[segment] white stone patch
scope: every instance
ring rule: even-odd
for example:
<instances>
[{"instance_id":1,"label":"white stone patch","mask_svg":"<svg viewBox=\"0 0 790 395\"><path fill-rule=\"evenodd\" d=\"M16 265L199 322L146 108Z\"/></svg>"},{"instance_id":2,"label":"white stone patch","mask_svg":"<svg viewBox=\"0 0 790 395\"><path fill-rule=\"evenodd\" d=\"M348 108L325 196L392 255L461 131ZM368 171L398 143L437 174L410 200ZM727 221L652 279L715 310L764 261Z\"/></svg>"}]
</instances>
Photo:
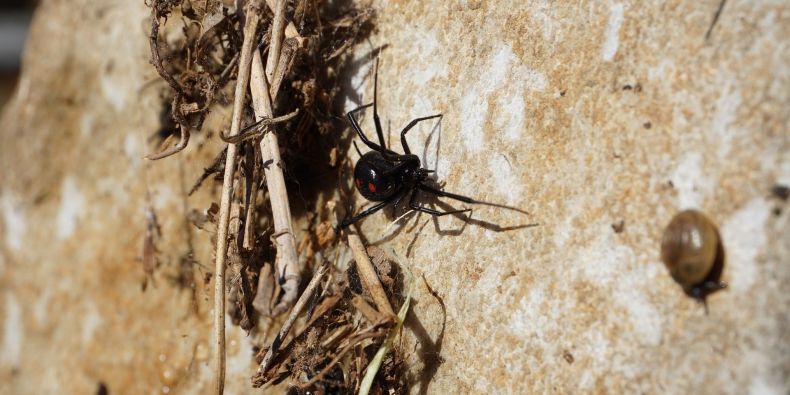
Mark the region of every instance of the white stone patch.
<instances>
[{"instance_id":1,"label":"white stone patch","mask_svg":"<svg viewBox=\"0 0 790 395\"><path fill-rule=\"evenodd\" d=\"M500 86L509 72L512 64L515 60L515 56L510 45L501 45L489 59L488 64L483 67L480 73L468 89L462 98L460 107L463 112L460 121L460 132L463 144L469 153L476 153L482 151L484 139L484 125L488 111L487 97Z\"/></svg>"},{"instance_id":2,"label":"white stone patch","mask_svg":"<svg viewBox=\"0 0 790 395\"><path fill-rule=\"evenodd\" d=\"M759 376L753 377L753 378L749 386L749 395L779 395L783 394L781 387L775 387L770 385L763 377Z\"/></svg>"},{"instance_id":3,"label":"white stone patch","mask_svg":"<svg viewBox=\"0 0 790 395\"><path fill-rule=\"evenodd\" d=\"M65 375L62 375L62 371L59 369L42 369L44 370L38 373L37 383L40 393L51 394L62 393L64 386L61 382L61 375L69 383L73 382L71 378ZM131 365L131 362L127 363Z\"/></svg>"},{"instance_id":4,"label":"white stone patch","mask_svg":"<svg viewBox=\"0 0 790 395\"><path fill-rule=\"evenodd\" d=\"M142 155L140 151L140 145L139 138L133 133L128 133L124 139L123 148L124 153L134 165L137 165Z\"/></svg>"},{"instance_id":5,"label":"white stone patch","mask_svg":"<svg viewBox=\"0 0 790 395\"><path fill-rule=\"evenodd\" d=\"M406 139L412 153L419 156L422 162L423 167L436 170L437 164L437 157L441 156L441 152L437 155L437 144L441 136L446 119L438 118L432 119L420 122L413 127L407 134ZM402 124L392 124L392 130L388 133L386 124L383 126L385 130L385 139L388 139L388 146L397 152L401 152L400 132L412 119L440 114L442 112L433 108L431 101L424 97L419 96L414 99L414 103L409 110L405 110L407 115ZM447 176L445 174L436 174L440 179Z\"/></svg>"},{"instance_id":6,"label":"white stone patch","mask_svg":"<svg viewBox=\"0 0 790 395\"><path fill-rule=\"evenodd\" d=\"M542 73L538 71L530 69L524 66L522 66L517 69L517 75L523 78L525 82L525 87L532 91L536 91L541 92L546 90L548 83L546 76Z\"/></svg>"},{"instance_id":7,"label":"white stone patch","mask_svg":"<svg viewBox=\"0 0 790 395\"><path fill-rule=\"evenodd\" d=\"M173 189L166 185L158 185L154 193L152 193L152 206L159 208L166 207L172 204L178 204L180 195L175 193Z\"/></svg>"},{"instance_id":8,"label":"white stone patch","mask_svg":"<svg viewBox=\"0 0 790 395\"><path fill-rule=\"evenodd\" d=\"M764 198L754 198L728 218L720 228L722 243L726 248L727 260L725 272L729 272L728 280L733 290L744 291L750 288L756 281L758 274L758 264L754 261L766 243L765 224L771 211L771 206Z\"/></svg>"},{"instance_id":9,"label":"white stone patch","mask_svg":"<svg viewBox=\"0 0 790 395\"><path fill-rule=\"evenodd\" d=\"M448 155L442 155L440 154L435 162L436 170L435 168L437 180L446 180L450 173L451 168L456 164L446 159ZM432 162L428 162L429 164Z\"/></svg>"},{"instance_id":10,"label":"white stone patch","mask_svg":"<svg viewBox=\"0 0 790 395\"><path fill-rule=\"evenodd\" d=\"M21 309L14 295L10 292L6 292L5 315L3 322L3 342L2 353L0 353L0 364L4 365L19 366L24 336L24 332Z\"/></svg>"},{"instance_id":11,"label":"white stone patch","mask_svg":"<svg viewBox=\"0 0 790 395\"><path fill-rule=\"evenodd\" d=\"M749 395L765 395L782 394L786 395L787 393L781 389L780 381L773 380L773 373L776 363L769 355L766 351L766 347L772 347L769 343L759 342L760 344L754 344L746 350L742 350L739 354L739 358L736 365L732 367L736 371L742 372L743 376L750 379L748 391Z\"/></svg>"},{"instance_id":12,"label":"white stone patch","mask_svg":"<svg viewBox=\"0 0 790 395\"><path fill-rule=\"evenodd\" d=\"M613 297L616 303L620 305L622 309L628 312L630 319L630 323L633 328L635 339L645 346L659 346L662 336L662 324L661 315L656 307L647 300L644 293L644 289L649 286L652 279L648 277L641 271L632 271L626 275L618 277L617 281L618 291L613 293Z\"/></svg>"},{"instance_id":13,"label":"white stone patch","mask_svg":"<svg viewBox=\"0 0 790 395\"><path fill-rule=\"evenodd\" d=\"M115 203L110 207L111 212L117 212L119 208L129 204L130 197L123 183L116 178L110 177L102 177L94 181L94 184L97 191L102 194L111 196Z\"/></svg>"},{"instance_id":14,"label":"white stone patch","mask_svg":"<svg viewBox=\"0 0 790 395\"><path fill-rule=\"evenodd\" d=\"M779 164L777 172L778 173L776 183L783 185L790 185L790 155L785 155L785 159Z\"/></svg>"},{"instance_id":15,"label":"white stone patch","mask_svg":"<svg viewBox=\"0 0 790 395\"><path fill-rule=\"evenodd\" d=\"M725 84L721 95L717 101L714 115L713 116L711 128L716 137L716 143L719 144L718 155L720 159L724 159L729 155L731 148L733 138L737 132L732 129L731 125L736 119L738 110L742 101L740 92L729 84Z\"/></svg>"},{"instance_id":16,"label":"white stone patch","mask_svg":"<svg viewBox=\"0 0 790 395\"><path fill-rule=\"evenodd\" d=\"M488 113L488 97L495 92L498 96L496 113L493 118L510 117L504 124L494 124L498 127L503 126L508 129L505 133L509 136L519 136L525 127L524 120L525 103L523 96L525 88L534 91L544 91L548 86L548 81L543 73L531 69L523 65L513 52L511 46L502 44L498 47L485 66L481 68L480 75L463 88L466 92L461 99L460 108L462 112L460 119L460 132L464 146L471 153L478 153L483 149L484 137L484 126ZM509 89L510 86L516 86L516 89Z\"/></svg>"},{"instance_id":17,"label":"white stone patch","mask_svg":"<svg viewBox=\"0 0 790 395\"><path fill-rule=\"evenodd\" d=\"M52 293L51 288L45 286L42 292L36 301L33 305L33 314L34 318L38 324L42 325L46 323L48 315L48 309L51 299Z\"/></svg>"},{"instance_id":18,"label":"white stone patch","mask_svg":"<svg viewBox=\"0 0 790 395\"><path fill-rule=\"evenodd\" d=\"M652 81L668 78L669 75L674 73L675 69L675 64L669 59L661 59L656 65L649 68L648 71L648 79Z\"/></svg>"},{"instance_id":19,"label":"white stone patch","mask_svg":"<svg viewBox=\"0 0 790 395\"><path fill-rule=\"evenodd\" d=\"M555 230L553 240L556 247L563 247L567 243L571 236L572 226L572 218L566 217L562 223L558 223Z\"/></svg>"},{"instance_id":20,"label":"white stone patch","mask_svg":"<svg viewBox=\"0 0 790 395\"><path fill-rule=\"evenodd\" d=\"M534 26L542 26L542 32L543 40L550 43L557 42L562 40L562 35L558 26L559 24L553 14L553 9L551 9L553 3L549 2L542 2L538 4L533 5L533 12L529 14L529 16Z\"/></svg>"},{"instance_id":21,"label":"white stone patch","mask_svg":"<svg viewBox=\"0 0 790 395\"><path fill-rule=\"evenodd\" d=\"M5 242L8 247L14 250L22 249L24 236L27 228L27 220L19 199L12 195L5 193L0 200L0 204L2 208L4 222Z\"/></svg>"},{"instance_id":22,"label":"white stone patch","mask_svg":"<svg viewBox=\"0 0 790 395\"><path fill-rule=\"evenodd\" d=\"M94 119L92 113L87 113L86 111L80 119L80 136L84 138L91 135Z\"/></svg>"},{"instance_id":23,"label":"white stone patch","mask_svg":"<svg viewBox=\"0 0 790 395\"><path fill-rule=\"evenodd\" d=\"M228 339L238 339L234 341L239 342L238 350L235 354L227 356L227 373L228 377L240 377L249 373L251 362L250 355L254 355L251 337L246 336L239 327L232 325L229 317L226 313L226 318L225 325L229 330L228 332L234 331L238 333L234 337L232 333L228 333Z\"/></svg>"},{"instance_id":24,"label":"white stone patch","mask_svg":"<svg viewBox=\"0 0 790 395\"><path fill-rule=\"evenodd\" d=\"M435 31L428 31L416 29L407 29L403 31L407 34L412 33L406 39L411 45L410 53L419 54L419 60L408 70L409 76L417 85L423 85L435 78L439 76L446 76L448 73L448 67L449 63L446 58L441 57L437 51L441 46Z\"/></svg>"},{"instance_id":25,"label":"white stone patch","mask_svg":"<svg viewBox=\"0 0 790 395\"><path fill-rule=\"evenodd\" d=\"M604 42L601 51L601 55L604 61L611 61L614 57L617 51L619 44L619 34L624 15L624 5L619 3L615 3L610 6L610 13L606 30L604 36Z\"/></svg>"},{"instance_id":26,"label":"white stone patch","mask_svg":"<svg viewBox=\"0 0 790 395\"><path fill-rule=\"evenodd\" d=\"M495 52L491 57L487 66L485 67L480 76L484 87L487 86L491 89L500 85L508 74L513 64L517 59L510 45L504 44L498 46Z\"/></svg>"},{"instance_id":27,"label":"white stone patch","mask_svg":"<svg viewBox=\"0 0 790 395\"><path fill-rule=\"evenodd\" d=\"M98 313L96 306L91 303L87 305L87 311L84 316L83 319L81 334L81 338L83 345L87 344L91 341L96 330L102 323L103 321L102 317Z\"/></svg>"},{"instance_id":28,"label":"white stone patch","mask_svg":"<svg viewBox=\"0 0 790 395\"><path fill-rule=\"evenodd\" d=\"M475 389L475 393L482 394L491 392L491 388L495 388L483 375L479 375L475 380L474 385Z\"/></svg>"},{"instance_id":29,"label":"white stone patch","mask_svg":"<svg viewBox=\"0 0 790 395\"><path fill-rule=\"evenodd\" d=\"M531 289L526 297L522 297L519 303L518 308L513 311L507 324L509 330L521 338L527 338L535 331L542 327L540 320L545 317L541 312L540 306L545 301L545 296L542 288L536 287Z\"/></svg>"},{"instance_id":30,"label":"white stone patch","mask_svg":"<svg viewBox=\"0 0 790 395\"><path fill-rule=\"evenodd\" d=\"M569 241L577 230L573 226L573 219L581 213L586 204L587 196L569 196L564 202L562 212L566 214L563 216L564 220L556 225L553 237L553 241L556 247L561 248Z\"/></svg>"},{"instance_id":31,"label":"white stone patch","mask_svg":"<svg viewBox=\"0 0 790 395\"><path fill-rule=\"evenodd\" d=\"M580 388L587 390L592 389L596 378L595 374L600 372L601 368L609 365L609 347L610 349L609 339L598 329L591 327L579 340L577 347L581 355L586 355L590 357L592 361L592 369L584 371L579 381Z\"/></svg>"},{"instance_id":32,"label":"white stone patch","mask_svg":"<svg viewBox=\"0 0 790 395\"><path fill-rule=\"evenodd\" d=\"M119 83L117 75L107 74L102 74L99 79L102 92L105 98L112 106L116 112L120 112L124 110L127 97L127 90Z\"/></svg>"},{"instance_id":33,"label":"white stone patch","mask_svg":"<svg viewBox=\"0 0 790 395\"><path fill-rule=\"evenodd\" d=\"M697 208L701 206L706 192L711 189L711 179L703 174L702 167L702 155L698 152L692 152L681 158L674 172L671 177L673 184L678 193L678 205L679 209Z\"/></svg>"},{"instance_id":34,"label":"white stone patch","mask_svg":"<svg viewBox=\"0 0 790 395\"><path fill-rule=\"evenodd\" d=\"M486 116L487 103L484 96L472 89L468 89L461 99L460 104L460 108L463 112L460 118L460 134L462 142L467 151L471 153L477 153L482 150L484 140L483 129Z\"/></svg>"},{"instance_id":35,"label":"white stone patch","mask_svg":"<svg viewBox=\"0 0 790 395\"><path fill-rule=\"evenodd\" d=\"M617 244L613 241L610 233L602 233L599 237L592 241L589 247L579 250L577 255L573 262L580 264L583 276L594 284L599 285L608 284L612 282L618 282L622 280L623 272L628 270L628 264L636 261L635 255L632 249L624 245ZM601 224L600 228L605 230L605 225Z\"/></svg>"},{"instance_id":36,"label":"white stone patch","mask_svg":"<svg viewBox=\"0 0 790 395\"><path fill-rule=\"evenodd\" d=\"M507 204L514 204L520 200L523 194L523 186L516 174L514 174L512 166L502 154L493 154L488 163L495 189L500 195L505 196L507 200Z\"/></svg>"},{"instance_id":37,"label":"white stone patch","mask_svg":"<svg viewBox=\"0 0 790 395\"><path fill-rule=\"evenodd\" d=\"M524 90L522 86L517 86L512 95L502 95L497 98L497 112L494 117L493 123L496 130L504 136L508 141L516 141L520 139L525 129L525 109Z\"/></svg>"},{"instance_id":38,"label":"white stone patch","mask_svg":"<svg viewBox=\"0 0 790 395\"><path fill-rule=\"evenodd\" d=\"M65 177L62 187L60 206L58 212L56 222L57 238L63 239L72 235L76 228L78 220L84 210L85 202L85 198L77 187L73 177Z\"/></svg>"},{"instance_id":39,"label":"white stone patch","mask_svg":"<svg viewBox=\"0 0 790 395\"><path fill-rule=\"evenodd\" d=\"M431 116L442 113L433 107L433 101L423 96L418 96L414 98L412 107L406 111L404 122L398 125L392 124L390 134L392 135L390 139L391 145L399 145L400 131L413 119L420 117ZM413 129L408 132L410 146L418 142L412 143L415 138L411 136L422 127L427 130L431 128L437 124L438 118L418 123ZM387 132L387 125L383 125L385 135ZM415 140L423 140L421 137ZM397 143L394 139L398 139Z\"/></svg>"}]
</instances>

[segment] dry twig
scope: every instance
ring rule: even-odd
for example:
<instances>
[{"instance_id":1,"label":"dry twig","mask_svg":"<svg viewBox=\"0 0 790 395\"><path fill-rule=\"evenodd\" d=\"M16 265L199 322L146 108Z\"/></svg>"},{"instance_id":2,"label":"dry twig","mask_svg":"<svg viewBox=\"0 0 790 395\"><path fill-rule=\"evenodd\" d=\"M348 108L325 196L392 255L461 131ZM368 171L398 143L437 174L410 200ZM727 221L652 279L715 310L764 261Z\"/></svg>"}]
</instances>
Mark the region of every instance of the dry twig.
<instances>
[{"instance_id":1,"label":"dry twig","mask_svg":"<svg viewBox=\"0 0 790 395\"><path fill-rule=\"evenodd\" d=\"M398 313L396 326L391 329L385 341L380 347L367 367L365 375L361 381L359 395L368 395L372 386L373 381L380 367L385 356L391 348L395 337L400 331L403 325L409 309L414 280L410 273L409 278L409 284L406 298Z\"/></svg>"},{"instance_id":2,"label":"dry twig","mask_svg":"<svg viewBox=\"0 0 790 395\"><path fill-rule=\"evenodd\" d=\"M280 58L280 54L283 41L283 37L285 25L285 14L287 2L286 0L277 0L274 10L274 16L272 28L272 38L269 49L266 67L266 77L269 82L273 81L273 78ZM272 95L273 99L277 95Z\"/></svg>"},{"instance_id":3,"label":"dry twig","mask_svg":"<svg viewBox=\"0 0 790 395\"><path fill-rule=\"evenodd\" d=\"M355 335L343 349L318 373L307 382L298 384L298 387L304 390L323 379L326 375L347 353L355 348L365 340L367 339L383 337L387 335L387 329L382 330L372 331L366 333L362 333Z\"/></svg>"},{"instance_id":4,"label":"dry twig","mask_svg":"<svg viewBox=\"0 0 790 395\"><path fill-rule=\"evenodd\" d=\"M298 109L290 113L279 117L271 118L264 118L246 127L235 136L229 136L220 131L220 138L227 143L236 144L252 139L258 138L271 130L267 130L267 127L276 123L279 123L287 121L295 117L299 113Z\"/></svg>"},{"instance_id":5,"label":"dry twig","mask_svg":"<svg viewBox=\"0 0 790 395\"><path fill-rule=\"evenodd\" d=\"M379 312L391 317L395 316L394 312L369 257L361 240L357 234L351 233L348 236L348 242L354 256L357 266L357 270L363 285L367 289L374 301Z\"/></svg>"},{"instance_id":6,"label":"dry twig","mask_svg":"<svg viewBox=\"0 0 790 395\"><path fill-rule=\"evenodd\" d=\"M289 21L287 25L285 30L285 34L287 38L294 38L298 40L299 47L303 44L304 38L300 36L296 28L293 23ZM267 6L274 12L277 5L276 2L278 0L266 0Z\"/></svg>"},{"instance_id":7,"label":"dry twig","mask_svg":"<svg viewBox=\"0 0 790 395\"><path fill-rule=\"evenodd\" d=\"M272 309L272 315L279 315L292 306L297 297L300 280L298 268L298 259L291 221L291 215L286 186L282 170L283 165L280 155L278 139L275 133L267 133L260 144L263 163L272 163L264 168L264 172L271 205L274 225L274 235L272 236L277 248L276 264L278 280L282 285L283 294L280 300ZM253 56L250 85L254 111L258 120L273 117L272 97L276 97L279 86L269 86L261 60L260 51L255 50ZM273 29L271 43L282 42L283 38L282 28L279 30ZM276 8L274 26L278 26L277 18L284 19L284 10L281 8ZM279 26L284 26L281 20ZM279 62L273 61L274 66Z\"/></svg>"},{"instance_id":8,"label":"dry twig","mask_svg":"<svg viewBox=\"0 0 790 395\"><path fill-rule=\"evenodd\" d=\"M256 376L262 376L269 368L277 351L301 312L304 308L321 282L324 276L332 264L326 260L314 274L313 277L295 304L288 318L280 330L270 346L265 356L258 369Z\"/></svg>"},{"instance_id":9,"label":"dry twig","mask_svg":"<svg viewBox=\"0 0 790 395\"><path fill-rule=\"evenodd\" d=\"M225 330L224 325L225 303L225 263L228 245L228 231L231 195L233 191L233 181L235 168L237 145L229 145L227 150L224 177L220 205L215 262L214 328L216 346L215 365L215 392L221 395L224 391L225 361ZM234 101L230 132L231 137L239 132L244 105L245 93L249 82L250 64L250 56L259 20L258 11L254 9L255 5L251 3L246 13L246 23L244 31L244 38L239 63L239 68L235 90Z\"/></svg>"}]
</instances>

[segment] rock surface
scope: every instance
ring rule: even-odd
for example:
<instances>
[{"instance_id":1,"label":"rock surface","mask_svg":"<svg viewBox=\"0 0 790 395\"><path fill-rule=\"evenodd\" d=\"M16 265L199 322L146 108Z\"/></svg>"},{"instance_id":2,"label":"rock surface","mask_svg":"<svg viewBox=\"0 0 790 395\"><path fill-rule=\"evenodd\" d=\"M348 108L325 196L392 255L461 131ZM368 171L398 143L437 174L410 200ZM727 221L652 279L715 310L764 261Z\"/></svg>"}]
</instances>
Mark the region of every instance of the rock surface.
<instances>
[{"instance_id":1,"label":"rock surface","mask_svg":"<svg viewBox=\"0 0 790 395\"><path fill-rule=\"evenodd\" d=\"M572 6L537 2L433 1L375 2L378 30L370 42L383 47L379 78L379 112L395 132L412 118L443 112L443 121L418 126L408 140L449 191L528 210L529 214L476 205L472 220L407 216L396 225L384 214L364 221L363 233L419 275L443 298L446 313L420 280L404 334L415 392L442 393L787 393L790 389L790 206L770 193L775 184L790 185L790 4L781 1L727 2L710 34L705 38L720 2L600 2ZM184 153L149 164L141 158L154 148L147 140L159 127L161 81L148 62L148 13L142 2L84 1L41 3L33 22L17 92L2 114L0 134L0 393L92 393L103 383L110 393L206 393L210 388L211 237L185 222L189 209L206 209L214 198L210 187L186 200L185 194L221 145L198 134ZM659 245L663 229L676 211L697 207L718 224L727 257L723 278L730 287L708 298L710 313L683 294L660 262ZM251 352L256 339L229 325L227 393L250 393ZM154 208L162 228L161 266L144 293L140 260L148 206ZM366 65L350 83L368 98L373 92ZM503 231L497 229L535 222L537 227ZM212 113L217 120L229 119L229 108ZM357 49L360 59L371 50L367 42Z\"/></svg>"}]
</instances>

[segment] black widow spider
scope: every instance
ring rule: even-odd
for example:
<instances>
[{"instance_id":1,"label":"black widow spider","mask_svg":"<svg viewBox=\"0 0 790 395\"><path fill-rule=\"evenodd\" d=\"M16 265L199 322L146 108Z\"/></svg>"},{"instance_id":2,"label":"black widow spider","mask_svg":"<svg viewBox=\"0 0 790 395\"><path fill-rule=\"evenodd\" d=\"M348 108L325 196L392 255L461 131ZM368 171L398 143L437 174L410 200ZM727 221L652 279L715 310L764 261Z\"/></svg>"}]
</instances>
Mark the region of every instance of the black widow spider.
<instances>
[{"instance_id":1,"label":"black widow spider","mask_svg":"<svg viewBox=\"0 0 790 395\"><path fill-rule=\"evenodd\" d=\"M384 140L384 136L377 110L377 82L378 60L374 77L374 101L346 113L352 127L367 146L372 150L363 155L354 142L354 144L361 157L356 164L354 172L354 182L356 188L365 199L378 203L356 215L345 219L340 223L339 228L344 228L378 211L393 202L397 205L410 192L409 207L414 210L437 216L467 212L472 209L451 210L443 212L417 204L418 192L423 191L437 196L449 198L472 204L481 203L471 198L439 190L427 184L428 175L434 171L422 168L419 157L411 154L405 134L419 122L442 117L441 114L418 118L411 121L400 133L404 154L399 154L387 148ZM355 114L373 105L373 117L380 145L369 140L361 129Z\"/></svg>"}]
</instances>

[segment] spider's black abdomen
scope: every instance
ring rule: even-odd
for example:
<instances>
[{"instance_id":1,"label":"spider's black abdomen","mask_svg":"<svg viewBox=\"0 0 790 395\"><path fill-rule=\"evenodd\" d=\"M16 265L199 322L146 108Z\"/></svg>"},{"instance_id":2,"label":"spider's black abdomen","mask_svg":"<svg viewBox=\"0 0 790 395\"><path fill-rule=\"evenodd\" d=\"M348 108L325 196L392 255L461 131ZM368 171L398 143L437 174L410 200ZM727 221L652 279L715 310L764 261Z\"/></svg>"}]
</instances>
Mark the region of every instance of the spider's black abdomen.
<instances>
[{"instance_id":1,"label":"spider's black abdomen","mask_svg":"<svg viewBox=\"0 0 790 395\"><path fill-rule=\"evenodd\" d=\"M355 167L354 176L354 182L357 189L363 197L371 201L383 201L393 196L399 189L399 175L385 176L384 173L393 168L394 164L386 159L381 153L374 151L370 151L362 156L358 161Z\"/></svg>"}]
</instances>

